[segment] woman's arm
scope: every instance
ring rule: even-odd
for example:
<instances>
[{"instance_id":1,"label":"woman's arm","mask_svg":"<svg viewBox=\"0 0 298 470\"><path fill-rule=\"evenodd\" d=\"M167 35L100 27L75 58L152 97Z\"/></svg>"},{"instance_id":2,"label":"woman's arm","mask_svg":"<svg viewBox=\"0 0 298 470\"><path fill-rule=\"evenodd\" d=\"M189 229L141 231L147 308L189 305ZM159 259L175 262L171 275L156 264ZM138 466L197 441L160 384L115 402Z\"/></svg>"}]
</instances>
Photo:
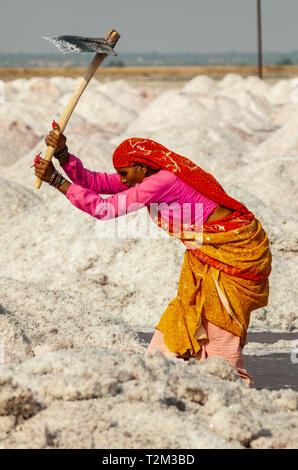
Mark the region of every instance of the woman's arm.
<instances>
[{"instance_id":1,"label":"woman's arm","mask_svg":"<svg viewBox=\"0 0 298 470\"><path fill-rule=\"evenodd\" d=\"M102 194L114 194L125 190L128 188L121 183L121 176L117 173L108 174L104 172L94 172L84 168L81 160L72 154L69 154L67 161L59 161L61 167L65 173L71 180L72 182L97 193Z\"/></svg>"},{"instance_id":2,"label":"woman's arm","mask_svg":"<svg viewBox=\"0 0 298 470\"><path fill-rule=\"evenodd\" d=\"M62 194L66 195L68 190L71 185L71 183L70 182L66 180L62 185L57 188Z\"/></svg>"},{"instance_id":3,"label":"woman's arm","mask_svg":"<svg viewBox=\"0 0 298 470\"><path fill-rule=\"evenodd\" d=\"M66 137L60 132L56 122L55 130L50 131L45 140L46 144L55 148L55 153L54 155L58 160L65 173L70 179L73 182L98 193L103 194L114 194L127 189L127 187L121 183L121 176L117 173L110 174L97 172L93 172L87 169L85 169L80 159L73 155L68 153L66 145ZM64 151L65 155L58 157L58 154Z\"/></svg>"},{"instance_id":4,"label":"woman's arm","mask_svg":"<svg viewBox=\"0 0 298 470\"><path fill-rule=\"evenodd\" d=\"M69 185L68 186L66 181L59 189L59 191L66 195L67 198L74 206L96 218L106 220L118 217L145 207L147 203L156 202L153 194L148 198L139 187L145 183L138 184L134 187L130 188L104 199L99 195L74 183Z\"/></svg>"},{"instance_id":5,"label":"woman's arm","mask_svg":"<svg viewBox=\"0 0 298 470\"><path fill-rule=\"evenodd\" d=\"M118 217L140 209L155 203L159 203L167 193L173 190L173 177L171 176L168 178L160 174L156 174L145 178L142 183L138 183L132 187L107 198L103 199L99 195L76 184L69 184L65 183L59 189L74 206L96 218L106 220Z\"/></svg>"},{"instance_id":6,"label":"woman's arm","mask_svg":"<svg viewBox=\"0 0 298 470\"><path fill-rule=\"evenodd\" d=\"M135 186L104 199L96 193L77 184L66 181L57 188L61 193L65 195L74 206L96 218L106 220L118 217L137 210L154 203L159 203L175 186L174 182L176 177L168 172L165 172L169 175L165 175L160 172L145 178L142 183L137 183ZM35 174L44 181L51 182L55 168L52 162L41 158L39 163L35 165Z\"/></svg>"}]
</instances>

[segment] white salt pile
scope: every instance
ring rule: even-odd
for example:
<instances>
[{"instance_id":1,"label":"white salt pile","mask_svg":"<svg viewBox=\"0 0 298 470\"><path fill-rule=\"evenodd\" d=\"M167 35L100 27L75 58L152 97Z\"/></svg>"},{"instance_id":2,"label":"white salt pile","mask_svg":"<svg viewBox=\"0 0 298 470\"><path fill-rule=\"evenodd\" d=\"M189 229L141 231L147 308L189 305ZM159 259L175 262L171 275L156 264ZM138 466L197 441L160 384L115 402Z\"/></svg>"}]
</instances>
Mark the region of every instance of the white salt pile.
<instances>
[{"instance_id":1,"label":"white salt pile","mask_svg":"<svg viewBox=\"0 0 298 470\"><path fill-rule=\"evenodd\" d=\"M282 393L245 389L234 374L231 366L222 359L214 359L200 365L194 360L185 365L165 358L157 351L146 359L111 349L106 351L74 349L70 351L56 351L25 361L19 367L1 366L0 425L0 437L5 448L103 448L107 449L124 448L185 448L189 449L200 448L274 448L295 447L297 440L297 393L287 390Z\"/></svg>"},{"instance_id":2,"label":"white salt pile","mask_svg":"<svg viewBox=\"0 0 298 470\"><path fill-rule=\"evenodd\" d=\"M298 394L290 389L277 392L251 390L241 383L225 360L209 360L205 363L170 361L155 353L144 360L145 345L138 339L137 330L153 329L171 299L175 297L184 253L183 244L168 237L144 238L141 228L148 220L144 209L127 216L128 238L114 238L114 221L101 222L76 209L57 191L45 184L36 192L32 164L35 154L45 150L44 138L50 128L52 118L58 120L78 80L56 77L51 79L14 80L6 84L6 101L0 108L1 273L0 278L0 414L0 448L53 448L269 448L296 447L298 434ZM271 86L255 77L244 78L232 73L217 82L206 76L195 77L180 90L159 91L132 87L123 80L103 84L93 79L75 110L66 132L70 151L81 159L85 167L95 171L114 172L111 159L115 146L128 136L148 137L191 159L218 178L229 194L246 204L261 221L269 236L273 257L273 269L270 278L270 299L267 307L252 312L250 328L262 331L274 330L292 332L298 331L297 262L298 228L297 183L298 145L296 135L297 105L293 100L291 80L283 80ZM288 350L294 345L282 343L279 348ZM250 352L260 350L260 345L250 345Z\"/></svg>"}]
</instances>

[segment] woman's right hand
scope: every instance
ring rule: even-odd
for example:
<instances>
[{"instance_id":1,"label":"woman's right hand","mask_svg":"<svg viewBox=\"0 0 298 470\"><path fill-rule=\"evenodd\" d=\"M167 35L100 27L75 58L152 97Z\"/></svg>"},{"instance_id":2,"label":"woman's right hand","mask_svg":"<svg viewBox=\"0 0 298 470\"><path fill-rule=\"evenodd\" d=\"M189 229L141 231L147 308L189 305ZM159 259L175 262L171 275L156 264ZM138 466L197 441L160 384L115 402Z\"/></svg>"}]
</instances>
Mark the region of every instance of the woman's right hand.
<instances>
[{"instance_id":1,"label":"woman's right hand","mask_svg":"<svg viewBox=\"0 0 298 470\"><path fill-rule=\"evenodd\" d=\"M45 139L45 143L49 146L51 146L55 149L55 153L59 153L65 148L66 144L66 138L61 131L53 130L48 133Z\"/></svg>"}]
</instances>

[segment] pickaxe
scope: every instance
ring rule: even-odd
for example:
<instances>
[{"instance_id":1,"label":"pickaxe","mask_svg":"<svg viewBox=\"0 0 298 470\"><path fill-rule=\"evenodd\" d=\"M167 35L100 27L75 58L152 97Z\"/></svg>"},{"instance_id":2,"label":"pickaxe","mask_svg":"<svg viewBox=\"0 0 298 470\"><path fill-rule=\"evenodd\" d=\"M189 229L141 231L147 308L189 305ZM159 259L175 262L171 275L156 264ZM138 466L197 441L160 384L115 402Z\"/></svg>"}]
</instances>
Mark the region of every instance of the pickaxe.
<instances>
[{"instance_id":1,"label":"pickaxe","mask_svg":"<svg viewBox=\"0 0 298 470\"><path fill-rule=\"evenodd\" d=\"M78 101L96 71L107 55L117 55L113 49L120 37L116 30L111 29L105 38L88 38L77 36L61 36L44 38L53 42L63 52L96 52L95 56L86 70L84 76L77 87L65 109L59 122L59 127L62 133L63 132ZM50 161L55 152L55 148L48 146L45 154L44 159ZM36 178L35 188L39 189L42 183L42 179Z\"/></svg>"}]
</instances>

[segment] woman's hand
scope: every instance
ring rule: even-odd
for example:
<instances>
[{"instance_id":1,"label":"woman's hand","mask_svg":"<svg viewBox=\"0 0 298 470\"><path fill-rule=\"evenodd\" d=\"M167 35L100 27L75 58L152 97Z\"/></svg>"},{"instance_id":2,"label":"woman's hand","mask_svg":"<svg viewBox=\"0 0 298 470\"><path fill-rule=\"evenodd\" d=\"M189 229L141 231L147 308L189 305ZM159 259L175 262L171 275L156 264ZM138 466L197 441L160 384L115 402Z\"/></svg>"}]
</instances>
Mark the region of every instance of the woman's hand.
<instances>
[{"instance_id":1,"label":"woman's hand","mask_svg":"<svg viewBox=\"0 0 298 470\"><path fill-rule=\"evenodd\" d=\"M49 182L53 174L56 170L52 162L53 161L48 161L42 158L40 158L40 162L35 164L35 175L43 181L48 182Z\"/></svg>"},{"instance_id":2,"label":"woman's hand","mask_svg":"<svg viewBox=\"0 0 298 470\"><path fill-rule=\"evenodd\" d=\"M51 130L45 139L45 143L49 146L51 146L55 149L55 153L59 153L60 152L65 148L66 144L66 138L60 130L58 134L56 130Z\"/></svg>"}]
</instances>

